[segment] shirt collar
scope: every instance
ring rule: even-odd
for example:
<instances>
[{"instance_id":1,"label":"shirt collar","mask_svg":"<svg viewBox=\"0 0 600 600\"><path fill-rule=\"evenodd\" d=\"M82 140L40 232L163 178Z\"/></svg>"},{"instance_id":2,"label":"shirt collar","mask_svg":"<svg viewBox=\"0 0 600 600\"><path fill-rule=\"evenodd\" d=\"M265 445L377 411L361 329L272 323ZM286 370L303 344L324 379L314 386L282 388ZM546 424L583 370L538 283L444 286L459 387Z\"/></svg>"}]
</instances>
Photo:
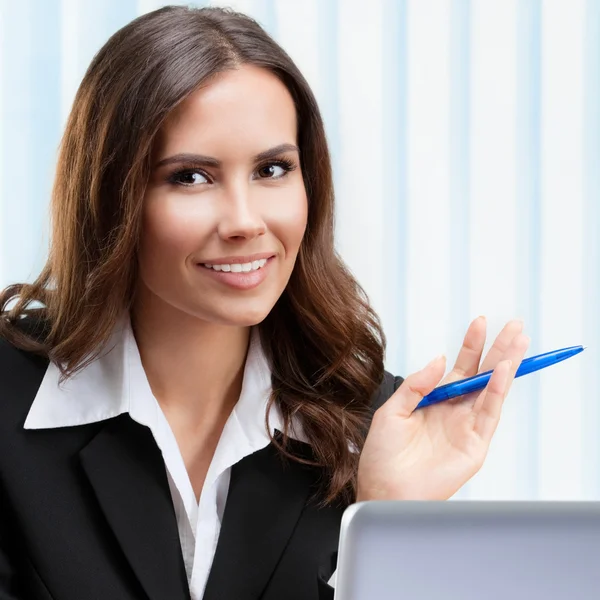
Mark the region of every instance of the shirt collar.
<instances>
[{"instance_id":1,"label":"shirt collar","mask_svg":"<svg viewBox=\"0 0 600 600\"><path fill-rule=\"evenodd\" d=\"M75 426L98 422L128 413L133 420L154 430L160 420L157 414L160 408L153 396L142 364L128 314L119 320L114 329L105 350L87 366L59 385L60 370L54 363L50 363L24 423L24 429L42 429ZM249 447L264 447L269 439L265 424L266 405L271 392L271 372L262 348L257 328L253 328L246 360L240 397L234 408L229 421L234 421L239 433L246 436ZM275 404L270 412L269 423L271 434L276 429L283 431L283 420L278 408ZM305 441L300 425L296 423L290 436Z\"/></svg>"},{"instance_id":2,"label":"shirt collar","mask_svg":"<svg viewBox=\"0 0 600 600\"><path fill-rule=\"evenodd\" d=\"M39 429L74 426L92 423L112 418L129 411L129 385L127 369L126 343L129 320L121 319L115 327L105 349L99 357L61 384L59 384L60 371L57 365L51 362L48 367L25 421L24 429Z\"/></svg>"}]
</instances>

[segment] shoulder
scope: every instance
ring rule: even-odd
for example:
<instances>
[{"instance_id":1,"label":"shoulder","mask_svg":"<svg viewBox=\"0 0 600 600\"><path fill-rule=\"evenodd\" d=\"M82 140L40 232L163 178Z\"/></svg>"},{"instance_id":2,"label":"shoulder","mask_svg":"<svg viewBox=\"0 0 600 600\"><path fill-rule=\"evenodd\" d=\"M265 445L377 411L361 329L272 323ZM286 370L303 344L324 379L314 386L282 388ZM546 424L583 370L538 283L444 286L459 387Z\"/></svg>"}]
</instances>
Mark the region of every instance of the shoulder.
<instances>
[{"instance_id":1,"label":"shoulder","mask_svg":"<svg viewBox=\"0 0 600 600\"><path fill-rule=\"evenodd\" d=\"M402 377L393 375L387 371L384 371L383 379L375 393L372 402L372 411L375 412L379 407L383 405L388 398L398 389L404 380Z\"/></svg>"},{"instance_id":2,"label":"shoulder","mask_svg":"<svg viewBox=\"0 0 600 600\"><path fill-rule=\"evenodd\" d=\"M49 363L48 359L30 352L25 351L16 347L5 338L0 335L0 429L4 429L7 424L10 428L16 421L23 422L41 384ZM23 324L27 329L33 324L29 321Z\"/></svg>"}]
</instances>

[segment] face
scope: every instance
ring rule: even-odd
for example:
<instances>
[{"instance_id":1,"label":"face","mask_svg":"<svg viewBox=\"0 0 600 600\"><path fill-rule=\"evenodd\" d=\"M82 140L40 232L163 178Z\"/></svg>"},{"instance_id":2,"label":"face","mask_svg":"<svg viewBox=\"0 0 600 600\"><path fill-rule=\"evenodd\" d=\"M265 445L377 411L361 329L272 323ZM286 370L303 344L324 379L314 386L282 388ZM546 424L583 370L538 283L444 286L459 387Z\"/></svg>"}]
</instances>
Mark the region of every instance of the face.
<instances>
[{"instance_id":1,"label":"face","mask_svg":"<svg viewBox=\"0 0 600 600\"><path fill-rule=\"evenodd\" d=\"M206 321L227 325L250 326L263 320L281 295L291 275L306 226L307 200L296 143L297 129L295 107L287 88L270 72L250 65L220 74L180 105L168 120L158 138L153 158L153 170L144 200L143 229L140 245L140 296L166 308L174 308Z\"/></svg>"}]
</instances>

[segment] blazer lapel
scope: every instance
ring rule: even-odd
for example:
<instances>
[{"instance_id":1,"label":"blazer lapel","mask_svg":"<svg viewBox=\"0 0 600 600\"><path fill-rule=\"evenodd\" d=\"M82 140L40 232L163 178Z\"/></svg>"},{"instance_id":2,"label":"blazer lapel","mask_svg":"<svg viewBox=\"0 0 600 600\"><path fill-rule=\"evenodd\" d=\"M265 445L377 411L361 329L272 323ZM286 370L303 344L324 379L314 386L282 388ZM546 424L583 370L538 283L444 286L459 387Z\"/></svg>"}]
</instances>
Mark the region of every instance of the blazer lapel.
<instances>
[{"instance_id":1,"label":"blazer lapel","mask_svg":"<svg viewBox=\"0 0 600 600\"><path fill-rule=\"evenodd\" d=\"M176 599L189 599L190 595L181 550L177 524L162 456L149 430L131 420L127 414L109 421L80 453L81 462L94 490L104 514L130 564L147 594L153 600Z\"/></svg>"},{"instance_id":2,"label":"blazer lapel","mask_svg":"<svg viewBox=\"0 0 600 600\"><path fill-rule=\"evenodd\" d=\"M266 448L247 457L233 466L222 526L215 555L203 598L205 600L218 600L233 598L237 600L254 600L260 597L306 504L315 475L311 469L291 461L283 462L274 446L270 444ZM301 442L293 441L293 451L310 459L310 446Z\"/></svg>"}]
</instances>

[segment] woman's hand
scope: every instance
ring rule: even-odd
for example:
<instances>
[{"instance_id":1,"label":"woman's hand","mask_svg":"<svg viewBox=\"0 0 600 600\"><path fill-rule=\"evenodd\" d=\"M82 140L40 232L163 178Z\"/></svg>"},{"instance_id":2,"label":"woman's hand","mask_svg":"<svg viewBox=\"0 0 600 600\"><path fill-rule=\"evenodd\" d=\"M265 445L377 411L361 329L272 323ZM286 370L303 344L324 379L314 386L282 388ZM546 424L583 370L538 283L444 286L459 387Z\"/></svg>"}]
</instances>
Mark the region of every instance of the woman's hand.
<instances>
[{"instance_id":1,"label":"woman's hand","mask_svg":"<svg viewBox=\"0 0 600 600\"><path fill-rule=\"evenodd\" d=\"M449 498L481 468L499 420L503 402L529 344L529 338L522 334L522 321L511 321L502 330L480 366L486 331L486 318L478 317L469 327L453 370L441 382L445 369L445 360L442 356L435 359L422 370L409 376L392 396L375 413L359 462L357 500L440 500ZM450 383L492 369L494 372L486 388L481 391L438 403L422 409L414 410L422 398L440 384Z\"/></svg>"}]
</instances>

